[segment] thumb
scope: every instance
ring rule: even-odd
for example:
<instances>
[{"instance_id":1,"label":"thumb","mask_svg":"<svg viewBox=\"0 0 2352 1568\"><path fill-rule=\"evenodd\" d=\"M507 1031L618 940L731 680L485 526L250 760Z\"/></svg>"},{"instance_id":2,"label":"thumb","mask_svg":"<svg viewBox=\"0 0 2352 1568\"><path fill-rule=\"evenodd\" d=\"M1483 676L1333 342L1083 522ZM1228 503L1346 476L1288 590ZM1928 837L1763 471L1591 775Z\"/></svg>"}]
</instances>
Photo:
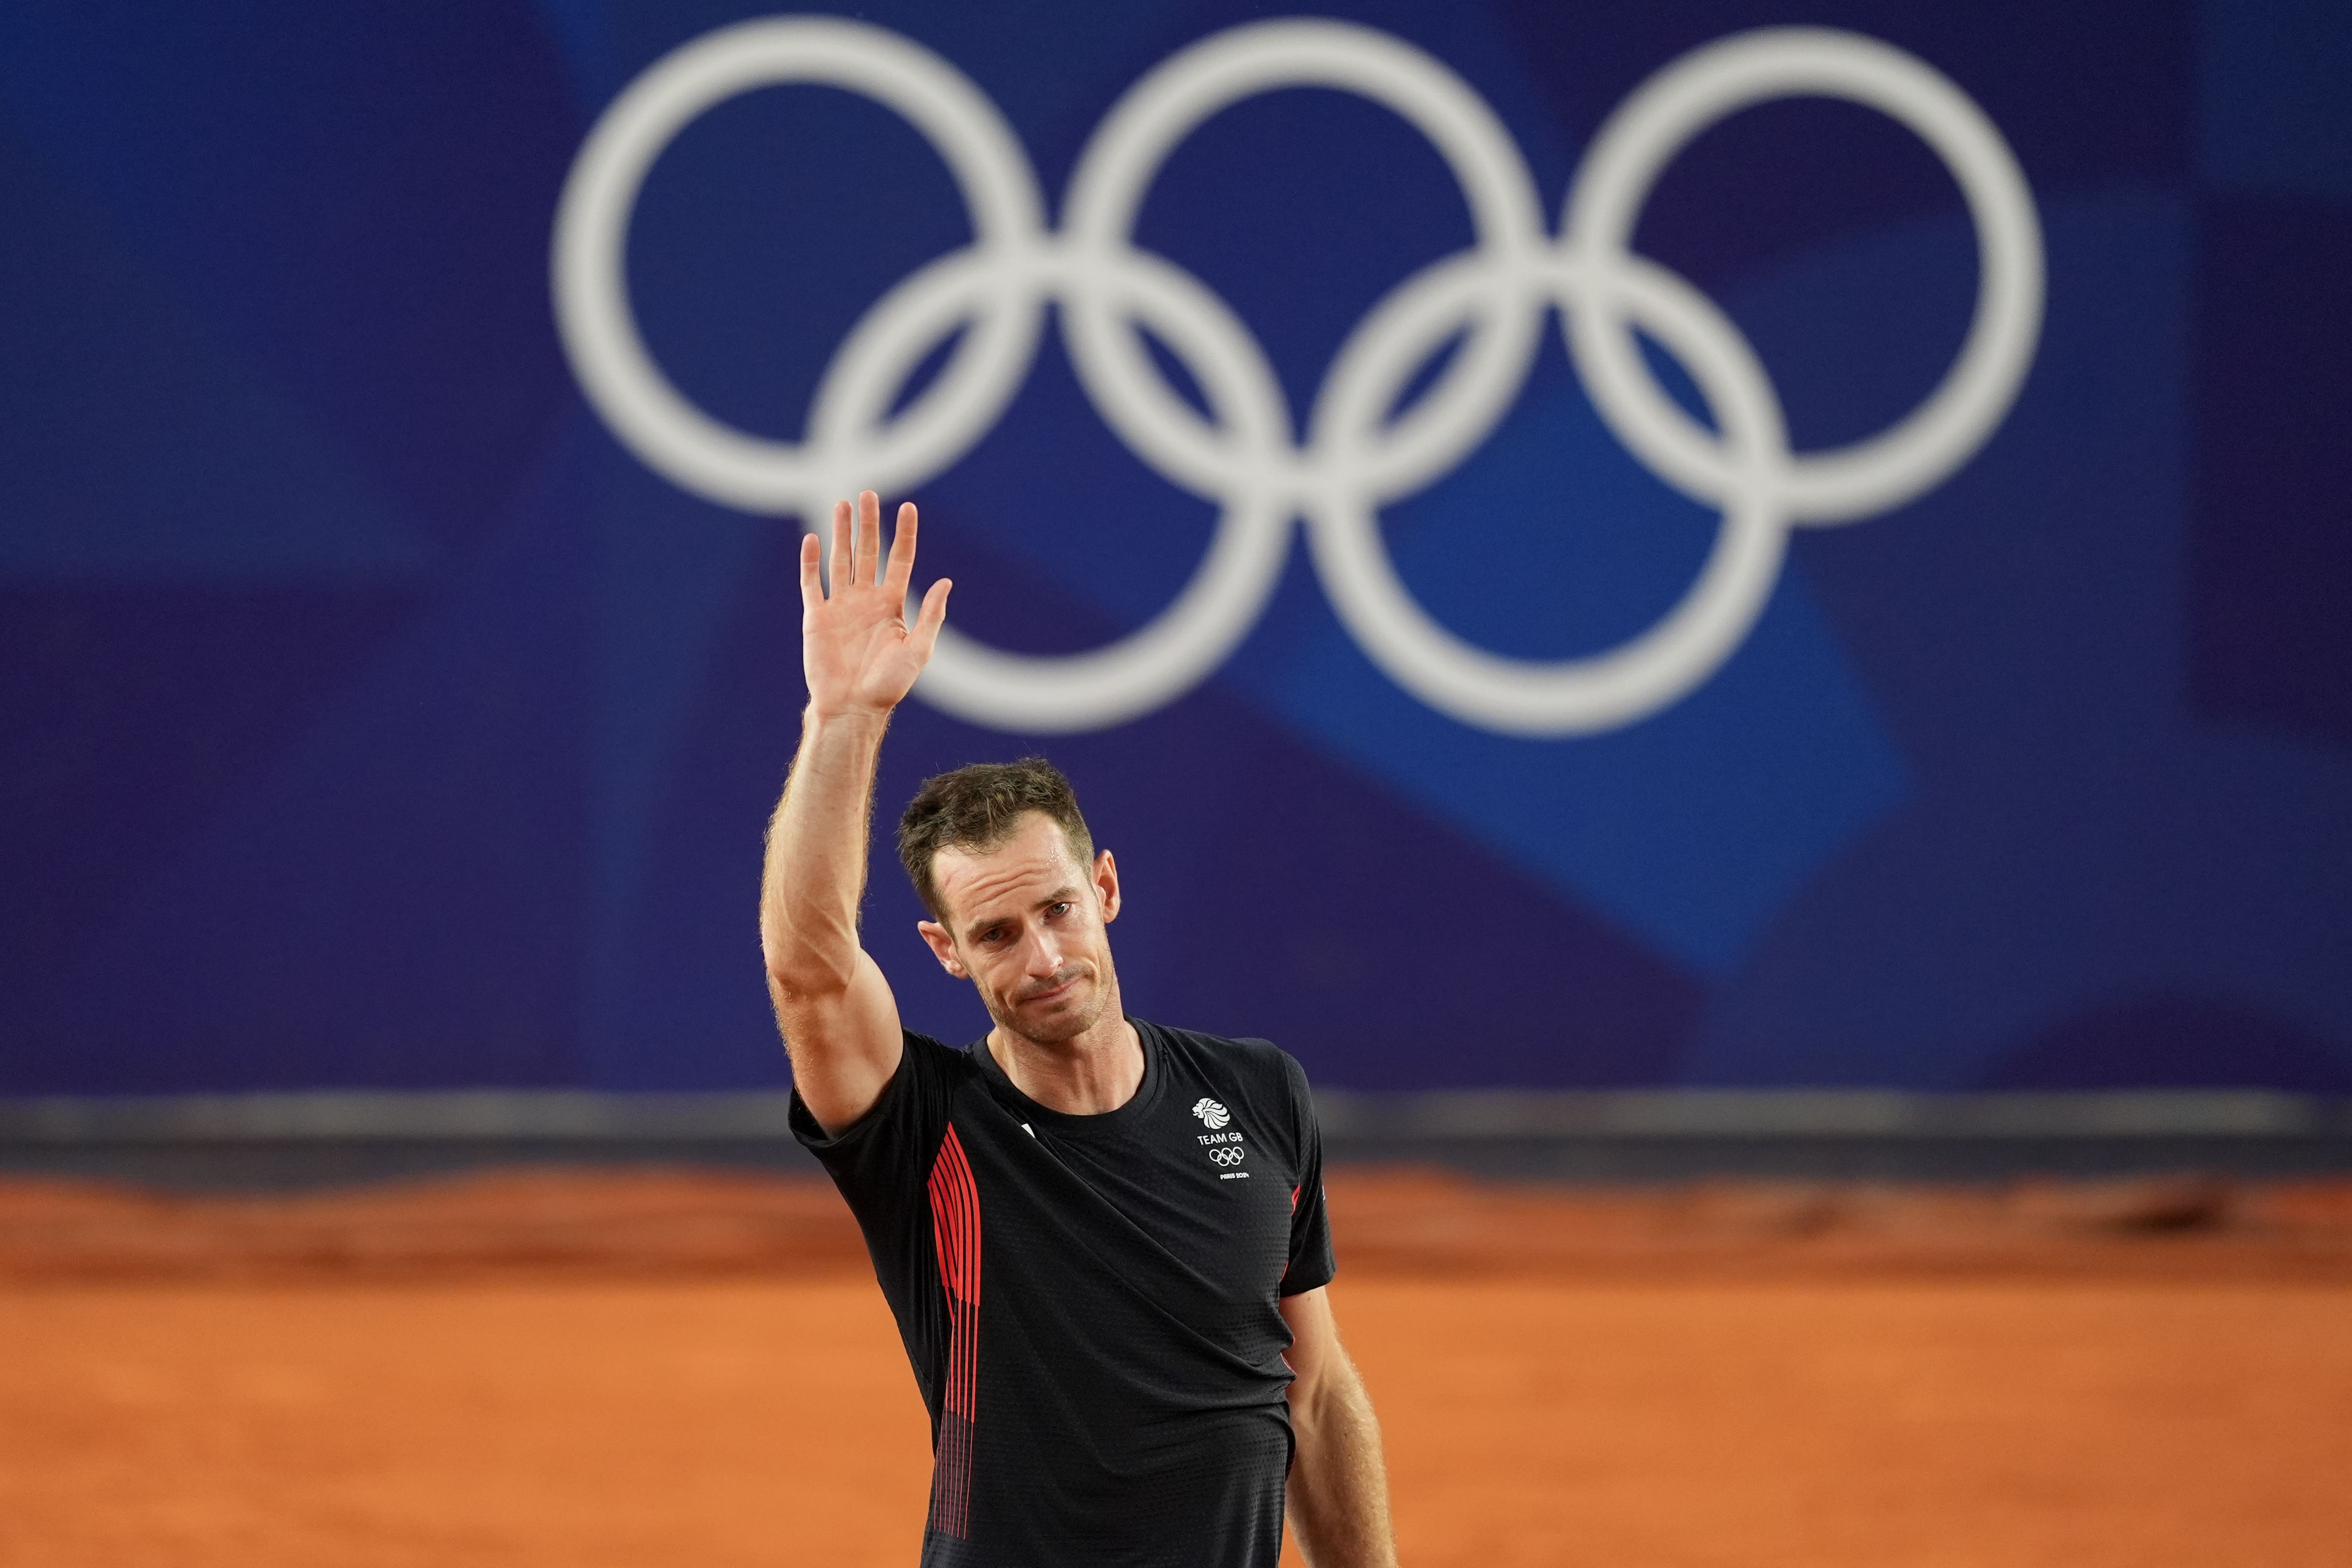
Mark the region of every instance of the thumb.
<instances>
[{"instance_id":1,"label":"thumb","mask_svg":"<svg viewBox=\"0 0 2352 1568\"><path fill-rule=\"evenodd\" d=\"M919 655L926 661L929 659L945 618L946 605L952 584L950 579L942 578L933 584L925 595L916 625L912 629L909 639Z\"/></svg>"}]
</instances>

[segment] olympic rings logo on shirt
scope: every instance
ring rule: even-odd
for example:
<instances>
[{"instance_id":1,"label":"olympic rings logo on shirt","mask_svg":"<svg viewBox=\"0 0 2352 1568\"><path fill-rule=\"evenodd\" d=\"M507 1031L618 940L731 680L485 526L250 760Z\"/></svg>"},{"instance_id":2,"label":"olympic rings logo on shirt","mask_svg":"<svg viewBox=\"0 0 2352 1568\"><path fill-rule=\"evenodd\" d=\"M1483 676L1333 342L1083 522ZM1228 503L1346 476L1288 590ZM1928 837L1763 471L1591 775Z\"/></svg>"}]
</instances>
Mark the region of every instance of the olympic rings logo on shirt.
<instances>
[{"instance_id":1,"label":"olympic rings logo on shirt","mask_svg":"<svg viewBox=\"0 0 2352 1568\"><path fill-rule=\"evenodd\" d=\"M1851 32L1781 26L1731 35L1674 60L1637 89L1601 126L1573 179L1554 238L1524 159L1491 108L1443 62L1391 35L1335 20L1293 19L1239 26L1178 51L1139 80L1108 112L1076 164L1058 230L1048 228L1034 169L996 107L950 63L898 34L842 19L778 17L733 25L687 44L647 68L606 109L570 172L554 229L551 285L562 339L588 397L625 445L678 485L722 505L814 521L856 488L902 493L950 468L992 427L1029 373L1049 301L1057 303L1075 372L1111 430L1151 469L1220 509L1214 539L1192 579L1152 622L1105 647L1066 657L1016 657L947 630L917 690L937 707L980 724L1030 733L1097 730L1141 716L1182 695L1222 663L1263 612L1299 519L1333 607L1367 655L1404 689L1465 722L1518 736L1559 736L1619 728L1671 704L1710 676L1746 637L1779 576L1790 528L1864 521L1924 494L1975 453L2011 406L2037 345L2044 290L2042 241L2031 192L2008 144L1978 106L1945 76L1895 47ZM1693 284L1628 248L1641 208L1666 163L1702 131L1740 109L1790 95L1839 97L1883 111L1923 138L1956 176L1976 228L1979 279L1972 321L1945 379L1915 410L1878 435L1831 451L1792 452L1777 394L1748 341ZM686 124L735 94L794 82L861 92L906 118L942 155L968 206L974 239L893 286L849 331L823 374L802 441L761 438L716 420L685 398L652 361L628 304L624 262L627 227L648 168ZM1348 90L1393 110L1429 138L1467 197L1476 244L1401 281L1353 331L1327 371L1299 438L1266 354L1230 307L1196 277L1131 243L1138 211L1166 158L1204 120L1247 97L1291 86ZM1648 630L1605 652L1548 663L1501 657L1465 642L1412 599L1383 547L1379 510L1433 484L1484 443L1517 396L1555 307L1574 363L1606 425L1662 480L1721 514L1716 542L1682 599ZM1638 330L1689 370L1712 416L1710 429L1659 386L1642 358ZM1209 407L1206 418L1155 367L1139 323L1182 360ZM894 416L891 404L922 360L961 328L964 335L933 382ZM1462 342L1426 391L1399 413L1396 399L1444 345Z\"/></svg>"},{"instance_id":2,"label":"olympic rings logo on shirt","mask_svg":"<svg viewBox=\"0 0 2352 1568\"><path fill-rule=\"evenodd\" d=\"M1226 1147L1211 1151L1210 1157L1213 1163L1223 1168L1231 1168L1241 1163L1245 1157L1245 1150L1236 1147Z\"/></svg>"}]
</instances>

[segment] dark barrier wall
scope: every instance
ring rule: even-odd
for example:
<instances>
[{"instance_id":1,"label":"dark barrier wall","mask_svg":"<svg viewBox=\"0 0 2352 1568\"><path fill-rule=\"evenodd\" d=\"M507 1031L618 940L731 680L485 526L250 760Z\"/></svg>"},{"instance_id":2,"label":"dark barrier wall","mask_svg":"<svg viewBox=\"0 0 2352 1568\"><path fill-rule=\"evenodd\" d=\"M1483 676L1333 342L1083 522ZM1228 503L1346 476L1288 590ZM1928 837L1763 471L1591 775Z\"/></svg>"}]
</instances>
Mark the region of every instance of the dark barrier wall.
<instances>
[{"instance_id":1,"label":"dark barrier wall","mask_svg":"<svg viewBox=\"0 0 2352 1568\"><path fill-rule=\"evenodd\" d=\"M1342 5L1365 28L1246 33L1164 62L1262 12L1216 4L867 5L862 31L805 26L720 39L646 89L634 131L606 110L656 60L747 15L725 5L55 5L0 13L0 1093L100 1093L330 1085L720 1088L782 1081L752 929L759 837L797 730L793 506L869 479L925 506L922 577L954 575L955 667L898 719L879 790L888 817L930 771L1044 750L1071 773L1129 889L1116 942L1129 1005L1155 1018L1278 1038L1335 1086L1885 1085L1919 1089L2226 1085L2352 1091L2352 12L2293 4L1813 5L1794 18L1863 37L1738 37L1792 13L1748 4ZM914 1026L965 1039L983 1018L926 955L887 847L877 858L866 929ZM601 118L611 138L574 187L574 300L558 310L550 259L566 182Z\"/></svg>"}]
</instances>

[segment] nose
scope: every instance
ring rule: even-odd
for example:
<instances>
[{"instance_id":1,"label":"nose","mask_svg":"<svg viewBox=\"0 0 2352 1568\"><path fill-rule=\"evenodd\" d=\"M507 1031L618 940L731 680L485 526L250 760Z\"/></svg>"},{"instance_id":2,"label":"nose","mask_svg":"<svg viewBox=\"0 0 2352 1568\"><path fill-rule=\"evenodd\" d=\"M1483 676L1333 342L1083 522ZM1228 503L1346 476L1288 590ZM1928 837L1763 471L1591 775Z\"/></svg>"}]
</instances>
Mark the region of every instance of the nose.
<instances>
[{"instance_id":1,"label":"nose","mask_svg":"<svg viewBox=\"0 0 2352 1568\"><path fill-rule=\"evenodd\" d=\"M1026 947L1025 959L1025 973L1033 979L1046 979L1058 973L1063 964L1057 944L1051 932L1040 927L1034 930Z\"/></svg>"}]
</instances>

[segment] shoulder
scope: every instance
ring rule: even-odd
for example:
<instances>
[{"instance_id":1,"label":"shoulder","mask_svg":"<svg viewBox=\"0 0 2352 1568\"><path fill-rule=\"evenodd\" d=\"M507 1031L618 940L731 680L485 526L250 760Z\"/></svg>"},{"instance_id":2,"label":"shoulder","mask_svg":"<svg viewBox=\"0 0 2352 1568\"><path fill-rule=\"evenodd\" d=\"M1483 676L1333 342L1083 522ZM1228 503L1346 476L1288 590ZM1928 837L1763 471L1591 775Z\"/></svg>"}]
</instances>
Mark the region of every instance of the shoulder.
<instances>
[{"instance_id":1,"label":"shoulder","mask_svg":"<svg viewBox=\"0 0 2352 1568\"><path fill-rule=\"evenodd\" d=\"M791 1122L796 1139L819 1153L883 1141L883 1129L896 1128L902 1138L933 1121L943 1122L949 1103L977 1071L968 1054L913 1030L903 1029L900 1060L871 1105L853 1121L835 1131L828 1131L807 1109L796 1088L792 1094Z\"/></svg>"},{"instance_id":2,"label":"shoulder","mask_svg":"<svg viewBox=\"0 0 2352 1568\"><path fill-rule=\"evenodd\" d=\"M1295 1058L1270 1041L1255 1037L1230 1037L1155 1025L1170 1048L1184 1057L1195 1071L1215 1082L1223 1083L1250 1100L1266 1098L1305 1103L1308 1094L1306 1074Z\"/></svg>"},{"instance_id":3,"label":"shoulder","mask_svg":"<svg viewBox=\"0 0 2352 1568\"><path fill-rule=\"evenodd\" d=\"M923 1068L949 1073L970 1072L973 1068L969 1050L949 1046L935 1037L909 1029L902 1029L904 1049L908 1056L918 1059Z\"/></svg>"},{"instance_id":4,"label":"shoulder","mask_svg":"<svg viewBox=\"0 0 2352 1568\"><path fill-rule=\"evenodd\" d=\"M952 1087L973 1076L976 1070L968 1051L950 1046L929 1036L902 1027L902 1051L898 1068L883 1093L886 1100L901 1089L919 1089L924 1086Z\"/></svg>"},{"instance_id":5,"label":"shoulder","mask_svg":"<svg viewBox=\"0 0 2352 1568\"><path fill-rule=\"evenodd\" d=\"M934 1037L909 1030L904 1032L903 1073L944 1100L950 1100L961 1090L981 1081L982 1076L971 1048L950 1046Z\"/></svg>"}]
</instances>

